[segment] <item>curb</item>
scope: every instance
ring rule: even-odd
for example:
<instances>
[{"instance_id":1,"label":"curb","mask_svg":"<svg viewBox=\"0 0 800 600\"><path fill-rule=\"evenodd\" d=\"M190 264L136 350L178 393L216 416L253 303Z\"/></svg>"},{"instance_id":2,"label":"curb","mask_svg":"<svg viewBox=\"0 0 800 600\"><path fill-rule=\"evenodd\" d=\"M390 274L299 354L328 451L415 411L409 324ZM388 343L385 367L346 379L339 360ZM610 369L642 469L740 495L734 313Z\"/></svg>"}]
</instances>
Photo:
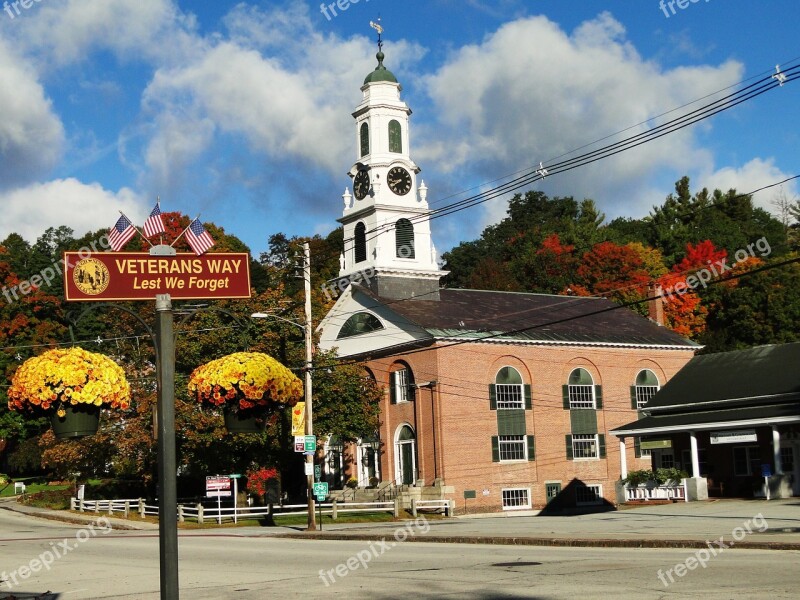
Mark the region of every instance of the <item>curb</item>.
<instances>
[{"instance_id":1,"label":"curb","mask_svg":"<svg viewBox=\"0 0 800 600\"><path fill-rule=\"evenodd\" d=\"M435 536L424 535L405 541L436 543L503 545L558 547L636 548L681 549L695 549L710 547L707 541L692 540L626 539L556 538L518 537L445 536ZM316 540L359 541L380 541L390 537L373 534L350 534L310 532L306 533L288 533L275 535L275 538ZM729 542L729 548L735 548L755 550L789 550L800 551L800 543L784 542Z\"/></svg>"}]
</instances>

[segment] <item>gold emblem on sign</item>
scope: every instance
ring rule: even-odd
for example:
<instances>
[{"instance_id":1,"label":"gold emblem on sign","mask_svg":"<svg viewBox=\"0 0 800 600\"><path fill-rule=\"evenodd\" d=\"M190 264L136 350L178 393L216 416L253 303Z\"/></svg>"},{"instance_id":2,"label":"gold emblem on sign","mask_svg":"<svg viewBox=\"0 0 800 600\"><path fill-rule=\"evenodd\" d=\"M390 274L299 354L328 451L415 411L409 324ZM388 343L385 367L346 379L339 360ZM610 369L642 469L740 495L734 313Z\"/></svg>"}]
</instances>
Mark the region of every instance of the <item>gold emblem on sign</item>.
<instances>
[{"instance_id":1,"label":"gold emblem on sign","mask_svg":"<svg viewBox=\"0 0 800 600\"><path fill-rule=\"evenodd\" d=\"M73 280L78 289L86 295L97 295L102 293L108 287L110 279L110 274L108 269L104 263L97 259L93 258L87 258L79 261L76 265L73 272Z\"/></svg>"}]
</instances>

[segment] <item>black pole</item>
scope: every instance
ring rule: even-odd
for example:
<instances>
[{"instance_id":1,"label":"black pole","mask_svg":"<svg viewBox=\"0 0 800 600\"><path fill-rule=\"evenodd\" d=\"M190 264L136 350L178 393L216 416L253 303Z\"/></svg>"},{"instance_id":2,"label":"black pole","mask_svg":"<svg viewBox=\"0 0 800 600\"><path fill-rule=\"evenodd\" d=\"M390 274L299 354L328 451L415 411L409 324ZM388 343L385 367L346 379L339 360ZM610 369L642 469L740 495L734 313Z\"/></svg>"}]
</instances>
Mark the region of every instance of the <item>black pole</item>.
<instances>
[{"instance_id":1,"label":"black pole","mask_svg":"<svg viewBox=\"0 0 800 600\"><path fill-rule=\"evenodd\" d=\"M178 570L177 503L176 478L175 412L174 392L175 388L175 348L173 332L173 315L170 295L156 295L156 336L158 348L158 395L157 404L158 426L159 538L161 600L179 600Z\"/></svg>"}]
</instances>

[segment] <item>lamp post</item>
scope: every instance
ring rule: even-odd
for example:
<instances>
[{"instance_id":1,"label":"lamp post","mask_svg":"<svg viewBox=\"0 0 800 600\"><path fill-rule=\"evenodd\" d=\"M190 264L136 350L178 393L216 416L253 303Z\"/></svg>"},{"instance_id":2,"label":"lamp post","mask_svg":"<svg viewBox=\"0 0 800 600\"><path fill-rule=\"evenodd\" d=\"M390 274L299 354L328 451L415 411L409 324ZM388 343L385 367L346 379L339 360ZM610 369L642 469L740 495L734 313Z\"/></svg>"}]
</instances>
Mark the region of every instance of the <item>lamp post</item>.
<instances>
[{"instance_id":1,"label":"lamp post","mask_svg":"<svg viewBox=\"0 0 800 600\"><path fill-rule=\"evenodd\" d=\"M312 382L312 327L310 281L310 247L306 241L303 245L304 251L304 264L303 268L305 299L305 320L303 324L274 314L257 312L252 314L251 318L274 318L291 324L301 328L304 332L305 352L304 383L305 419L305 435L313 435ZM308 510L307 530L312 531L317 529L316 522L315 505L313 491L313 468L314 458L313 454L306 454L305 461L306 466Z\"/></svg>"}]
</instances>

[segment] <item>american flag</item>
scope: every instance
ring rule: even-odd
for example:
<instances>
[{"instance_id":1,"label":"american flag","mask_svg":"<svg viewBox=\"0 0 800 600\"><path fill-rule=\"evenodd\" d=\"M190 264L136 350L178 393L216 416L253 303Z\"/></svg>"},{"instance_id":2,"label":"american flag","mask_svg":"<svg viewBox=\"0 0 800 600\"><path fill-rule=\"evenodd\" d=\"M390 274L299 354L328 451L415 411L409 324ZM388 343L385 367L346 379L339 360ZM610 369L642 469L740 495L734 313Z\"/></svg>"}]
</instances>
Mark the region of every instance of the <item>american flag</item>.
<instances>
[{"instance_id":1,"label":"american flag","mask_svg":"<svg viewBox=\"0 0 800 600\"><path fill-rule=\"evenodd\" d=\"M144 224L143 230L146 237L150 237L160 233L166 233L161 216L160 203L157 202Z\"/></svg>"},{"instance_id":2,"label":"american flag","mask_svg":"<svg viewBox=\"0 0 800 600\"><path fill-rule=\"evenodd\" d=\"M119 251L135 236L137 231L129 219L122 214L115 225L109 230L108 237L110 247L114 251Z\"/></svg>"},{"instance_id":3,"label":"american flag","mask_svg":"<svg viewBox=\"0 0 800 600\"><path fill-rule=\"evenodd\" d=\"M196 218L190 225L186 233L186 238L193 251L198 255L201 255L210 249L215 243L200 221Z\"/></svg>"}]
</instances>

